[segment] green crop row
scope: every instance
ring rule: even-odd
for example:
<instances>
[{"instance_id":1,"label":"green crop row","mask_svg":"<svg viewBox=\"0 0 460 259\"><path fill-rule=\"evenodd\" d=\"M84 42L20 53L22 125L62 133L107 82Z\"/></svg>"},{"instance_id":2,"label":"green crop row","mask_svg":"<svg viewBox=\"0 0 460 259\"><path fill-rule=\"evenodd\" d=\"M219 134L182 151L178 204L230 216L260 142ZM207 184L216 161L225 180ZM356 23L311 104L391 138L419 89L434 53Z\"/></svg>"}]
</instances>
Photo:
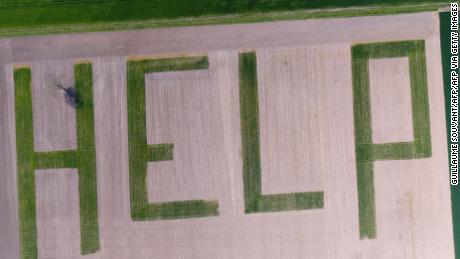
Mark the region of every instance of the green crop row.
<instances>
[{"instance_id":1,"label":"green crop row","mask_svg":"<svg viewBox=\"0 0 460 259\"><path fill-rule=\"evenodd\" d=\"M355 143L358 190L360 238L375 238L377 231L376 226L374 180L374 161L381 160L395 160L425 158L431 156L431 145L426 66L424 41L403 41L395 42L364 44L359 44L352 47L353 105L354 109ZM415 141L409 142L388 143L382 144L374 144L372 140L372 133L370 99L369 70L368 63L369 59L388 58L395 57L409 57L412 116L412 125Z\"/></svg>"}]
</instances>

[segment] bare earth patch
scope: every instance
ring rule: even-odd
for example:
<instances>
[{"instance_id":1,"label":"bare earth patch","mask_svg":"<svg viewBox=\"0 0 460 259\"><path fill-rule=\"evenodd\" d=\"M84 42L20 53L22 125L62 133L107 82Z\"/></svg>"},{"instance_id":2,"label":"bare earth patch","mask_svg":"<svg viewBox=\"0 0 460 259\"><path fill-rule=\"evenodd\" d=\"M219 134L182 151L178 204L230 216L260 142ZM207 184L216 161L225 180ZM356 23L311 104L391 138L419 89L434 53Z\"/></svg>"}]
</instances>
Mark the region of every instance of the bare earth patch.
<instances>
[{"instance_id":1,"label":"bare earth patch","mask_svg":"<svg viewBox=\"0 0 460 259\"><path fill-rule=\"evenodd\" d=\"M59 85L66 88L74 86L73 67L73 62L70 61L44 62L36 62L31 66L32 74L32 86L34 125L34 146L36 151L55 151L76 149L76 118L75 109L65 101L64 90L58 87Z\"/></svg>"},{"instance_id":2,"label":"bare earth patch","mask_svg":"<svg viewBox=\"0 0 460 259\"><path fill-rule=\"evenodd\" d=\"M0 162L1 166L0 173L0 206L2 209L0 213L0 250L5 257L14 259L18 257L19 249L18 238L18 218L17 213L18 209L17 200L17 191L16 186L17 182L16 175L16 155L15 148L16 144L15 139L15 124L10 122L14 119L13 105L12 101L14 98L10 86L13 79L12 66L0 65Z\"/></svg>"},{"instance_id":3,"label":"bare earth patch","mask_svg":"<svg viewBox=\"0 0 460 259\"><path fill-rule=\"evenodd\" d=\"M383 143L402 142L408 142L413 141L413 139L411 97L409 69L409 61L406 56L401 58L393 58L371 59L369 61L370 97L371 101L372 133L373 142L377 144Z\"/></svg>"},{"instance_id":4,"label":"bare earth patch","mask_svg":"<svg viewBox=\"0 0 460 259\"><path fill-rule=\"evenodd\" d=\"M323 57L338 56L345 56L348 51L347 47L326 46L322 47L275 49L263 49L257 52L258 63L260 124L261 143L262 190L264 194L277 193L315 191L322 191L325 171L321 168L322 155L319 149L321 140L321 129L320 120L328 116L323 107L327 102L321 101L329 99L324 95L337 94L332 91L328 91L326 86L335 85L339 88L338 80L344 80L346 75L336 72L341 69L334 64L337 60ZM343 69L344 74L348 71Z\"/></svg>"},{"instance_id":5,"label":"bare earth patch","mask_svg":"<svg viewBox=\"0 0 460 259\"><path fill-rule=\"evenodd\" d=\"M222 186L220 174L225 173L225 162L222 126L219 109L218 89L216 85L215 69L177 72L154 73L146 75L146 94L147 138L149 144L174 143L173 154L174 158L172 161L152 162L148 165L147 183L150 202L156 202L182 200L207 199L211 200L218 198L218 191ZM210 65L214 67L215 59L210 59Z\"/></svg>"},{"instance_id":6,"label":"bare earth patch","mask_svg":"<svg viewBox=\"0 0 460 259\"><path fill-rule=\"evenodd\" d=\"M36 170L36 204L38 247L38 252L39 258L68 258L80 253L80 224L79 207L78 184L78 177L77 170L73 169L55 169L51 170Z\"/></svg>"}]
</instances>

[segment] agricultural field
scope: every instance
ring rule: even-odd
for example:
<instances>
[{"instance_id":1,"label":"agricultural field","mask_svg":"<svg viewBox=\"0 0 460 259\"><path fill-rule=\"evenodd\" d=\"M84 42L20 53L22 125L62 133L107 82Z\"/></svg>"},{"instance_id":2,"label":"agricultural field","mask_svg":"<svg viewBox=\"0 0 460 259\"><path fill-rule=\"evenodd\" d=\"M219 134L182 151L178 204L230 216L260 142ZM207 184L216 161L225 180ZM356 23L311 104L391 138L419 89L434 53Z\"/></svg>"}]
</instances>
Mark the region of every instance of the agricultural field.
<instances>
[{"instance_id":1,"label":"agricultural field","mask_svg":"<svg viewBox=\"0 0 460 259\"><path fill-rule=\"evenodd\" d=\"M0 238L0 259L70 258L113 259L139 258L242 259L273 258L359 258L386 259L455 258L448 167L439 21L437 11L413 14L154 29L7 38L0 39Z\"/></svg>"},{"instance_id":2,"label":"agricultural field","mask_svg":"<svg viewBox=\"0 0 460 259\"><path fill-rule=\"evenodd\" d=\"M310 1L274 0L265 1L253 0L171 0L167 1L159 0L19 0L1 0L0 5L0 36L61 33L92 31L120 30L146 28L239 23L285 20L361 16L436 11L440 8L445 6L450 2L443 0L332 0Z\"/></svg>"}]
</instances>

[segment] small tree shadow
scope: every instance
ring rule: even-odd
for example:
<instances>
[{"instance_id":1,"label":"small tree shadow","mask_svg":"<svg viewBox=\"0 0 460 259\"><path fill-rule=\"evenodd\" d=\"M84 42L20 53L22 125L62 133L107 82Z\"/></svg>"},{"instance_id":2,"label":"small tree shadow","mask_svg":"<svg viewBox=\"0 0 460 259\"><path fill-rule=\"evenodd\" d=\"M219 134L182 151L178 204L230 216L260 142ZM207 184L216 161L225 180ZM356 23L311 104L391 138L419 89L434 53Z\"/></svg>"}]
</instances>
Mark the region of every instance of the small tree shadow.
<instances>
[{"instance_id":1,"label":"small tree shadow","mask_svg":"<svg viewBox=\"0 0 460 259\"><path fill-rule=\"evenodd\" d=\"M66 103L76 109L81 108L83 105L83 101L81 95L75 91L73 87L65 87L60 84L57 84L57 87L65 92L65 96Z\"/></svg>"}]
</instances>

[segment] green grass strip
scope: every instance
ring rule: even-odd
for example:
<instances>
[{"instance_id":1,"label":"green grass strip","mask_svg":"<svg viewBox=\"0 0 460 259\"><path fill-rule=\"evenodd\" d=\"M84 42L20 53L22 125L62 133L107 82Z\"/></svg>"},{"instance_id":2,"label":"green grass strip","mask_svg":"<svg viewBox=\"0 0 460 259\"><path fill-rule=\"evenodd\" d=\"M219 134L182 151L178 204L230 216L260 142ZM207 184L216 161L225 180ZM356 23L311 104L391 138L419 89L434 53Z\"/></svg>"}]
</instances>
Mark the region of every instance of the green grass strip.
<instances>
[{"instance_id":1,"label":"green grass strip","mask_svg":"<svg viewBox=\"0 0 460 259\"><path fill-rule=\"evenodd\" d=\"M76 64L75 68L75 92L81 95L84 105L76 111L77 117L77 150L72 150L48 152L34 152L32 101L31 90L31 68L20 68L14 70L15 90L17 159L18 181L20 252L21 258L37 258L36 208L35 203L35 169L70 168L78 168L79 181L80 219L81 243L81 254L87 254L95 252L99 249L99 235L97 213L97 200L96 171L92 95L92 68L90 64Z\"/></svg>"},{"instance_id":2,"label":"green grass strip","mask_svg":"<svg viewBox=\"0 0 460 259\"><path fill-rule=\"evenodd\" d=\"M239 54L240 104L241 128L242 144L243 166L244 200L245 198L245 213L273 212L278 211L299 210L316 209L323 208L324 196L324 192L310 192L262 195L261 184L260 149L258 102L256 52L248 52Z\"/></svg>"},{"instance_id":3,"label":"green grass strip","mask_svg":"<svg viewBox=\"0 0 460 259\"><path fill-rule=\"evenodd\" d=\"M75 89L77 96L81 96L82 104L81 108L77 108L77 143L76 158L78 166L79 178L80 210L81 251L83 255L96 252L99 248L99 235L98 220L97 197L97 185L95 145L95 137L93 104L92 93L93 95L92 86L93 82L92 65L88 63L83 63L74 65Z\"/></svg>"},{"instance_id":4,"label":"green grass strip","mask_svg":"<svg viewBox=\"0 0 460 259\"><path fill-rule=\"evenodd\" d=\"M129 150L131 214L133 220L137 221L161 219L175 219L195 217L204 217L218 215L218 201L194 200L154 203L149 203L148 200L146 180L147 174L147 166L148 162L171 160L173 159L173 144L167 144L151 145L147 144L146 121L146 115L145 78L145 74L150 73L172 71L180 71L204 69L208 68L208 61L207 57L181 57L175 58L136 60L127 61L127 84L128 88L127 93L128 101L128 132Z\"/></svg>"},{"instance_id":5,"label":"green grass strip","mask_svg":"<svg viewBox=\"0 0 460 259\"><path fill-rule=\"evenodd\" d=\"M15 91L16 131L17 165L18 197L20 251L20 255L22 259L37 258L37 245L35 195L34 156L33 142L32 107L32 100L30 87L31 79L31 74L29 68L14 69Z\"/></svg>"},{"instance_id":6,"label":"green grass strip","mask_svg":"<svg viewBox=\"0 0 460 259\"><path fill-rule=\"evenodd\" d=\"M261 3L246 9L230 9L219 12L204 12L194 15L185 8L171 8L167 11L177 11L175 16L166 17L161 14L161 8L155 5L150 8L143 7L148 1L136 5L129 2L127 8L116 4L105 5L87 3L68 5L53 5L44 7L39 5L25 5L21 8L12 8L0 10L0 37L43 34L50 34L76 32L123 30L136 29L187 26L209 25L262 22L289 20L297 20L378 15L409 13L435 11L449 4L449 1L426 1L396 1L392 3L381 3L375 2L348 4L344 5L340 8L334 8L330 5L318 6L313 9L306 7L286 5L274 9ZM256 7L261 6L268 9L261 10ZM138 8L142 11L127 11ZM322 5L321 1L317 1L316 4ZM206 6L202 2L199 6ZM185 13L180 13L182 9ZM121 11L121 15L116 13Z\"/></svg>"},{"instance_id":7,"label":"green grass strip","mask_svg":"<svg viewBox=\"0 0 460 259\"><path fill-rule=\"evenodd\" d=\"M449 154L449 169L450 167L450 158L451 160L450 146L452 143L450 136L451 132L450 124L451 118L451 70L450 64L451 60L451 37L450 22L451 24L450 16L450 12L443 12L439 14L440 22L440 32L441 48L443 72L444 91L445 101L446 126L447 132L447 141L449 149L448 156ZM455 258L460 258L460 190L459 186L450 185L451 195L451 199L453 232L455 253Z\"/></svg>"},{"instance_id":8,"label":"green grass strip","mask_svg":"<svg viewBox=\"0 0 460 259\"><path fill-rule=\"evenodd\" d=\"M409 41L363 44L352 46L353 103L354 107L355 145L357 171L360 238L376 238L376 226L374 179L373 173L375 160L396 160L425 158L431 156L431 145L426 66L424 41ZM413 117L412 125L414 137L414 142L404 142L377 144L372 143L372 128L371 121L369 73L368 63L369 59L388 58L393 57L409 57L412 117Z\"/></svg>"}]
</instances>

